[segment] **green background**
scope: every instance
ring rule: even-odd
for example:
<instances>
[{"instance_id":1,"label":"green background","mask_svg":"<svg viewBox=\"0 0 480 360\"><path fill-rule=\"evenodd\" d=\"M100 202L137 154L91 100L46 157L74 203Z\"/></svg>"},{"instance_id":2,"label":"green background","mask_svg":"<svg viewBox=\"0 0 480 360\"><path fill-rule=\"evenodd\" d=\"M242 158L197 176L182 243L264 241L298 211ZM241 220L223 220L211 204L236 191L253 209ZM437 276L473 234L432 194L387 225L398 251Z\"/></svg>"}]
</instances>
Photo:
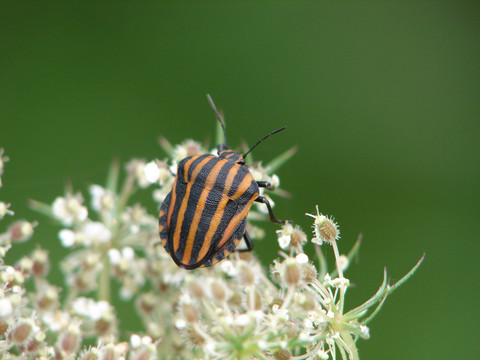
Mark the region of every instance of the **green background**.
<instances>
[{"instance_id":1,"label":"green background","mask_svg":"<svg viewBox=\"0 0 480 360\"><path fill-rule=\"evenodd\" d=\"M479 253L480 47L480 3L455 1L226 2L67 2L0 2L0 145L12 159L6 166L0 200L12 202L18 218L37 219L41 222L34 239L58 257L57 227L26 207L29 197L48 203L63 193L64 184L70 180L76 189L85 190L90 183L103 183L111 160L116 157L124 161L133 157L164 158L156 140L161 134L174 143L187 138L212 138L217 124L204 95L209 92L226 115L230 143L239 145L243 138L251 143L275 128L288 124L288 129L255 149L255 158L267 160L296 144L300 146L295 158L279 171L282 187L293 195L292 199L275 198L277 216L291 218L309 232L310 219L303 215L318 204L323 212L335 216L341 227L340 251L348 251L360 231L365 235L358 264L352 264L348 274L355 287L350 288L347 306L354 306L367 299L380 284L384 265L396 281L426 252L426 258L418 273L390 298L371 326L371 340L358 342L362 359L470 359L480 357L478 344L479 296ZM277 254L273 225L267 240L256 244L256 251L267 265ZM31 245L18 246L17 256ZM0 224L3 229L10 219Z\"/></svg>"}]
</instances>

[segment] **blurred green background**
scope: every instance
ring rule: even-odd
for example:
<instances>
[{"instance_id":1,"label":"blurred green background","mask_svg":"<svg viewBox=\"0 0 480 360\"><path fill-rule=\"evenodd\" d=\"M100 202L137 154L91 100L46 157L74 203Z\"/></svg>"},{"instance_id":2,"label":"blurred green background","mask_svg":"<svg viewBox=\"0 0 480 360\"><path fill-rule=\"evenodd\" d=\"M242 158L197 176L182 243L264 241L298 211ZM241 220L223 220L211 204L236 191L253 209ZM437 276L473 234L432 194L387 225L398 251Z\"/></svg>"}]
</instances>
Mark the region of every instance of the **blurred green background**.
<instances>
[{"instance_id":1,"label":"blurred green background","mask_svg":"<svg viewBox=\"0 0 480 360\"><path fill-rule=\"evenodd\" d=\"M214 138L216 121L204 95L209 92L226 117L230 143L240 145L242 138L251 143L272 130L287 124L289 129L255 149L255 158L267 161L296 144L300 147L294 159L279 171L282 187L293 195L292 199L275 198L277 216L291 218L309 232L310 219L303 215L318 204L323 212L335 216L341 227L340 250L348 251L361 231L365 235L358 264L352 264L347 274L356 285L349 290L348 306L355 306L374 293L381 281L384 265L396 281L426 252L426 258L418 273L390 298L371 326L371 340L358 342L362 359L480 359L478 340L479 301L480 139L480 7L479 2L445 1L212 2L8 2L0 2L0 144L12 160L6 166L0 200L12 202L18 218L37 219L41 223L33 240L50 249L54 259L58 248L57 229L48 220L28 209L27 198L50 203L61 194L68 180L80 191L92 183L103 183L112 158L127 160L133 157L164 158L156 140L161 134L174 143L187 138ZM266 240L256 244L256 251L267 265L277 254L273 225ZM19 246L15 251L18 256L33 244ZM0 224L2 229L12 220L6 219Z\"/></svg>"}]
</instances>

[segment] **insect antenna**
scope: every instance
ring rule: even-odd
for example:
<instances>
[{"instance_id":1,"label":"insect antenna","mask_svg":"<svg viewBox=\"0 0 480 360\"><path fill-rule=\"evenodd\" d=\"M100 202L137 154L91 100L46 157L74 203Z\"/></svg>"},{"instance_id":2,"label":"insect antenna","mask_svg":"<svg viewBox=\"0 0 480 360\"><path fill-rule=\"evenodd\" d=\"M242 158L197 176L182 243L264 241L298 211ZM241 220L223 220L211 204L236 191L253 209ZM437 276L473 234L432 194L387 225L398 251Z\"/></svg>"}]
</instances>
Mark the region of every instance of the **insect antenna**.
<instances>
[{"instance_id":1,"label":"insect antenna","mask_svg":"<svg viewBox=\"0 0 480 360\"><path fill-rule=\"evenodd\" d=\"M223 130L225 142L225 145L228 149L228 145L226 133L225 126L220 116L212 99L210 95L208 94L207 93L207 98L219 121Z\"/></svg>"},{"instance_id":2,"label":"insect antenna","mask_svg":"<svg viewBox=\"0 0 480 360\"><path fill-rule=\"evenodd\" d=\"M286 126L283 127L268 134L261 139L252 147L243 155L243 159L245 159L248 154L258 145L263 141L269 137L273 135L286 129Z\"/></svg>"}]
</instances>

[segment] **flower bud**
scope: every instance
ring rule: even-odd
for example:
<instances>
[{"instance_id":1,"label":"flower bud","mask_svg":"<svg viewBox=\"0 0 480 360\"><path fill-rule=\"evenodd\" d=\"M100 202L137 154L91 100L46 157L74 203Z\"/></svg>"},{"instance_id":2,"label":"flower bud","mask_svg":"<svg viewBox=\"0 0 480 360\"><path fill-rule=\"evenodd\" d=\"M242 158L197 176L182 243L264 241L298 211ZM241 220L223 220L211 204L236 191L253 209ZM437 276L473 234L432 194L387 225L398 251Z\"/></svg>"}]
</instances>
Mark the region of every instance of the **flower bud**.
<instances>
[{"instance_id":1,"label":"flower bud","mask_svg":"<svg viewBox=\"0 0 480 360\"><path fill-rule=\"evenodd\" d=\"M31 223L24 220L20 220L15 222L10 226L8 230L10 237L13 242L24 242L30 239L33 234L36 223Z\"/></svg>"},{"instance_id":2,"label":"flower bud","mask_svg":"<svg viewBox=\"0 0 480 360\"><path fill-rule=\"evenodd\" d=\"M290 351L286 349L282 349L274 353L274 358L277 360L288 360L292 359L292 355Z\"/></svg>"},{"instance_id":3,"label":"flower bud","mask_svg":"<svg viewBox=\"0 0 480 360\"><path fill-rule=\"evenodd\" d=\"M285 266L284 271L284 280L287 286L296 286L299 284L301 277L300 269L298 264L296 260L292 258L290 258L285 261L284 266Z\"/></svg>"},{"instance_id":4,"label":"flower bud","mask_svg":"<svg viewBox=\"0 0 480 360\"><path fill-rule=\"evenodd\" d=\"M306 242L307 241L307 237L306 235L301 228L297 225L293 228L291 235L290 246L291 250L292 249L298 253L302 251L303 246Z\"/></svg>"},{"instance_id":5,"label":"flower bud","mask_svg":"<svg viewBox=\"0 0 480 360\"><path fill-rule=\"evenodd\" d=\"M312 240L313 243L320 245L324 242L326 242L332 245L335 241L339 239L340 232L338 228L338 224L333 219L321 214L320 214L318 207L316 205L317 215L307 214L306 215L314 218L315 220L313 225L315 237Z\"/></svg>"},{"instance_id":6,"label":"flower bud","mask_svg":"<svg viewBox=\"0 0 480 360\"><path fill-rule=\"evenodd\" d=\"M239 269L239 277L242 283L243 283L247 285L253 285L255 281L255 276L254 269L245 262L241 262L238 271Z\"/></svg>"},{"instance_id":7,"label":"flower bud","mask_svg":"<svg viewBox=\"0 0 480 360\"><path fill-rule=\"evenodd\" d=\"M152 313L155 308L156 302L157 304L157 299L153 293L149 292L150 293L142 293L137 299L136 304L141 313L145 314L149 314Z\"/></svg>"},{"instance_id":8,"label":"flower bud","mask_svg":"<svg viewBox=\"0 0 480 360\"><path fill-rule=\"evenodd\" d=\"M303 263L305 264L301 264L301 268L302 280L306 283L311 283L315 281L317 277L317 270L313 264L309 263Z\"/></svg>"},{"instance_id":9,"label":"flower bud","mask_svg":"<svg viewBox=\"0 0 480 360\"><path fill-rule=\"evenodd\" d=\"M225 284L215 279L211 281L210 285L210 289L212 297L216 300L221 303L225 301L227 296L226 288Z\"/></svg>"},{"instance_id":10,"label":"flower bud","mask_svg":"<svg viewBox=\"0 0 480 360\"><path fill-rule=\"evenodd\" d=\"M56 347L61 353L63 355L67 355L75 353L78 349L81 344L82 340L80 329L77 325L73 324L66 329L65 329L59 334L57 342Z\"/></svg>"},{"instance_id":11,"label":"flower bud","mask_svg":"<svg viewBox=\"0 0 480 360\"><path fill-rule=\"evenodd\" d=\"M78 358L78 360L98 360L99 358L99 351L97 348L93 347L91 347L81 352Z\"/></svg>"},{"instance_id":12,"label":"flower bud","mask_svg":"<svg viewBox=\"0 0 480 360\"><path fill-rule=\"evenodd\" d=\"M35 249L32 255L33 265L33 272L34 276L39 277L45 277L48 273L50 265L48 257L48 253L46 250L40 249Z\"/></svg>"},{"instance_id":13,"label":"flower bud","mask_svg":"<svg viewBox=\"0 0 480 360\"><path fill-rule=\"evenodd\" d=\"M189 286L190 291L194 298L201 299L205 296L204 288L200 282L195 280L191 282Z\"/></svg>"},{"instance_id":14,"label":"flower bud","mask_svg":"<svg viewBox=\"0 0 480 360\"><path fill-rule=\"evenodd\" d=\"M192 304L188 303L184 303L183 305L182 303L182 313L186 321L192 323L197 322L199 317L198 313L196 309Z\"/></svg>"},{"instance_id":15,"label":"flower bud","mask_svg":"<svg viewBox=\"0 0 480 360\"><path fill-rule=\"evenodd\" d=\"M20 345L25 344L32 340L35 334L35 325L32 319L19 318L16 322L9 326L6 337L9 342L13 345Z\"/></svg>"}]
</instances>

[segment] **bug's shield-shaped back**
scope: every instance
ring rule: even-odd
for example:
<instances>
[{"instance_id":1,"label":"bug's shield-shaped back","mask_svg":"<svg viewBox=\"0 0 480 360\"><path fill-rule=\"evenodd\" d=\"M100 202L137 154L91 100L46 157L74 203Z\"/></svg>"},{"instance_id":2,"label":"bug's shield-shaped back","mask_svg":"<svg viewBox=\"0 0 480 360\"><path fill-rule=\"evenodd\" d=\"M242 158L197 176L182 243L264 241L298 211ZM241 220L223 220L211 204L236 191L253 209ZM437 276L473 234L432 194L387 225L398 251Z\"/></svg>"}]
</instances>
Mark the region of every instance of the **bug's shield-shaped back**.
<instances>
[{"instance_id":1,"label":"bug's shield-shaped back","mask_svg":"<svg viewBox=\"0 0 480 360\"><path fill-rule=\"evenodd\" d=\"M179 222L175 215L175 204L173 204L172 217L169 223L168 216L173 194L169 193L163 203L160 211L159 222L159 232L162 244L178 266L189 269L212 266L222 260L235 250L244 235L247 215L253 200L243 206L239 206L235 201L222 194L217 207L205 207L203 210L204 219L208 219L211 221L203 221L199 223L197 228L192 229L192 222L185 222L183 235L177 244L174 243L174 236L177 222L181 225L185 221ZM190 230L195 234L195 241L189 246L187 239ZM176 184L180 193L187 190L182 188L184 184Z\"/></svg>"},{"instance_id":2,"label":"bug's shield-shaped back","mask_svg":"<svg viewBox=\"0 0 480 360\"><path fill-rule=\"evenodd\" d=\"M186 158L179 163L176 179L171 193L167 196L162 205L159 218L159 230L162 243L173 259L179 266L189 269L200 267L210 266L221 260L236 248L245 231L245 220L253 202L258 196L259 190L256 182L246 167L222 156L218 157L210 154L205 154Z\"/></svg>"}]
</instances>

